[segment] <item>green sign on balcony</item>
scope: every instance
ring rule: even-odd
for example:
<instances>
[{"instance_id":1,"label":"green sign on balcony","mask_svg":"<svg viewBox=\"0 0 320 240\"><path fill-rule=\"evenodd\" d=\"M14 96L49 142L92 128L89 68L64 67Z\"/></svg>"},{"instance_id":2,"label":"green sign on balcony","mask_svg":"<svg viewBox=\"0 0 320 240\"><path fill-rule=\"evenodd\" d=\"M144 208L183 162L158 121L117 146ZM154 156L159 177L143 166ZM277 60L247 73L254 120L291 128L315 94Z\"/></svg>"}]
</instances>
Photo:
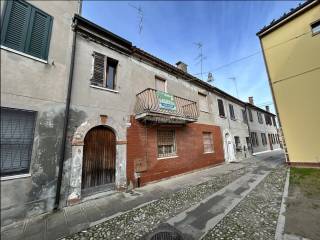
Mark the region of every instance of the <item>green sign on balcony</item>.
<instances>
[{"instance_id":1,"label":"green sign on balcony","mask_svg":"<svg viewBox=\"0 0 320 240\"><path fill-rule=\"evenodd\" d=\"M158 91L157 90L156 94L159 101L159 108L162 109L174 111L176 111L176 106L174 98L174 96L170 94L164 92Z\"/></svg>"}]
</instances>

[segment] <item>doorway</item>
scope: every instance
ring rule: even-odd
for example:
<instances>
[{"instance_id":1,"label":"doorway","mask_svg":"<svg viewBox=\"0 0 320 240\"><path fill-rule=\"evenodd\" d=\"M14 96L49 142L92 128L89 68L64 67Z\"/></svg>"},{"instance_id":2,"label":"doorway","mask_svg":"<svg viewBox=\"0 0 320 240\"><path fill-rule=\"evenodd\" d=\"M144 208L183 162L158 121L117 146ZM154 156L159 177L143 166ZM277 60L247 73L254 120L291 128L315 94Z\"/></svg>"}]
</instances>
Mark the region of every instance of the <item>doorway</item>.
<instances>
[{"instance_id":1,"label":"doorway","mask_svg":"<svg viewBox=\"0 0 320 240\"><path fill-rule=\"evenodd\" d=\"M86 135L84 142L83 162L82 171L82 192L86 194L114 189L115 175L116 149L116 137L114 133L110 128L103 126L98 126L91 129Z\"/></svg>"}]
</instances>

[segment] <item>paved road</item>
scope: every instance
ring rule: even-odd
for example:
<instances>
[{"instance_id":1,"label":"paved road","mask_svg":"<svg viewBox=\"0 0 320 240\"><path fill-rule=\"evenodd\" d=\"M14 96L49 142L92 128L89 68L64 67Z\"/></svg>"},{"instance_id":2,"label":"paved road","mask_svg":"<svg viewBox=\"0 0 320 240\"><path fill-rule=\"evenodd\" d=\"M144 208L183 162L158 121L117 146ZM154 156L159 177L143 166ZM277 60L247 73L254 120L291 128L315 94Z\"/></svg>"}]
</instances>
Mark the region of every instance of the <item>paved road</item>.
<instances>
[{"instance_id":1,"label":"paved road","mask_svg":"<svg viewBox=\"0 0 320 240\"><path fill-rule=\"evenodd\" d=\"M195 240L209 232L234 209L241 204L255 187L263 182L265 177L283 161L283 153L278 151L258 155L254 158L238 163L227 164L181 176L146 186L129 193L114 193L107 195L102 195L96 199L90 199L76 206L65 208L61 211L32 218L1 229L1 239L44 239L48 240L61 238L67 236L68 239L139 239L154 229L161 223L167 222L188 234ZM194 219L202 219L197 221Z\"/></svg>"}]
</instances>

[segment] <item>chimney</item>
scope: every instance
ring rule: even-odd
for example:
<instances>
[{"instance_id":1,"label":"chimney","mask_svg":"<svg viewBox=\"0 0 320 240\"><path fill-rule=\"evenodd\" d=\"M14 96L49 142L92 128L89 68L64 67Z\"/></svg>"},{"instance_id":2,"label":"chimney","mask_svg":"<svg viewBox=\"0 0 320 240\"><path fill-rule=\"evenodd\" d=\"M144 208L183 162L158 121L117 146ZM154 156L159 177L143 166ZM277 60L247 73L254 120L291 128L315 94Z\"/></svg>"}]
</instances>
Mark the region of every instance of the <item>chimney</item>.
<instances>
[{"instance_id":1,"label":"chimney","mask_svg":"<svg viewBox=\"0 0 320 240\"><path fill-rule=\"evenodd\" d=\"M177 68L178 68L186 73L187 73L187 66L189 66L181 61L178 61L176 64Z\"/></svg>"},{"instance_id":2,"label":"chimney","mask_svg":"<svg viewBox=\"0 0 320 240\"><path fill-rule=\"evenodd\" d=\"M251 95L248 99L250 104L253 105L254 105L254 101L252 96Z\"/></svg>"},{"instance_id":3,"label":"chimney","mask_svg":"<svg viewBox=\"0 0 320 240\"><path fill-rule=\"evenodd\" d=\"M269 112L270 111L269 106L265 106L266 111Z\"/></svg>"}]
</instances>

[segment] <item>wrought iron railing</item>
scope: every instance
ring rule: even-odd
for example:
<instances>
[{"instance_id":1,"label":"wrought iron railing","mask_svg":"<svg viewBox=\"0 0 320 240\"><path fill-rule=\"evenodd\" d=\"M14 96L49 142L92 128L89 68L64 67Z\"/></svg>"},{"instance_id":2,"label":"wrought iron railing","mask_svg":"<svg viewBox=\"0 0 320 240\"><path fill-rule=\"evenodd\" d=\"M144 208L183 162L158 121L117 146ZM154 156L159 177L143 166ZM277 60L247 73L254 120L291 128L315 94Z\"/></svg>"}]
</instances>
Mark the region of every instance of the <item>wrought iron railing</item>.
<instances>
[{"instance_id":1,"label":"wrought iron railing","mask_svg":"<svg viewBox=\"0 0 320 240\"><path fill-rule=\"evenodd\" d=\"M184 120L189 121L197 121L199 114L198 108L196 102L183 98L165 93L151 88L148 88L137 94L137 98L135 108L135 115L148 114L160 114L177 117ZM162 93L166 95L172 96L172 105L175 107L167 108L162 106L161 98L159 93Z\"/></svg>"}]
</instances>

